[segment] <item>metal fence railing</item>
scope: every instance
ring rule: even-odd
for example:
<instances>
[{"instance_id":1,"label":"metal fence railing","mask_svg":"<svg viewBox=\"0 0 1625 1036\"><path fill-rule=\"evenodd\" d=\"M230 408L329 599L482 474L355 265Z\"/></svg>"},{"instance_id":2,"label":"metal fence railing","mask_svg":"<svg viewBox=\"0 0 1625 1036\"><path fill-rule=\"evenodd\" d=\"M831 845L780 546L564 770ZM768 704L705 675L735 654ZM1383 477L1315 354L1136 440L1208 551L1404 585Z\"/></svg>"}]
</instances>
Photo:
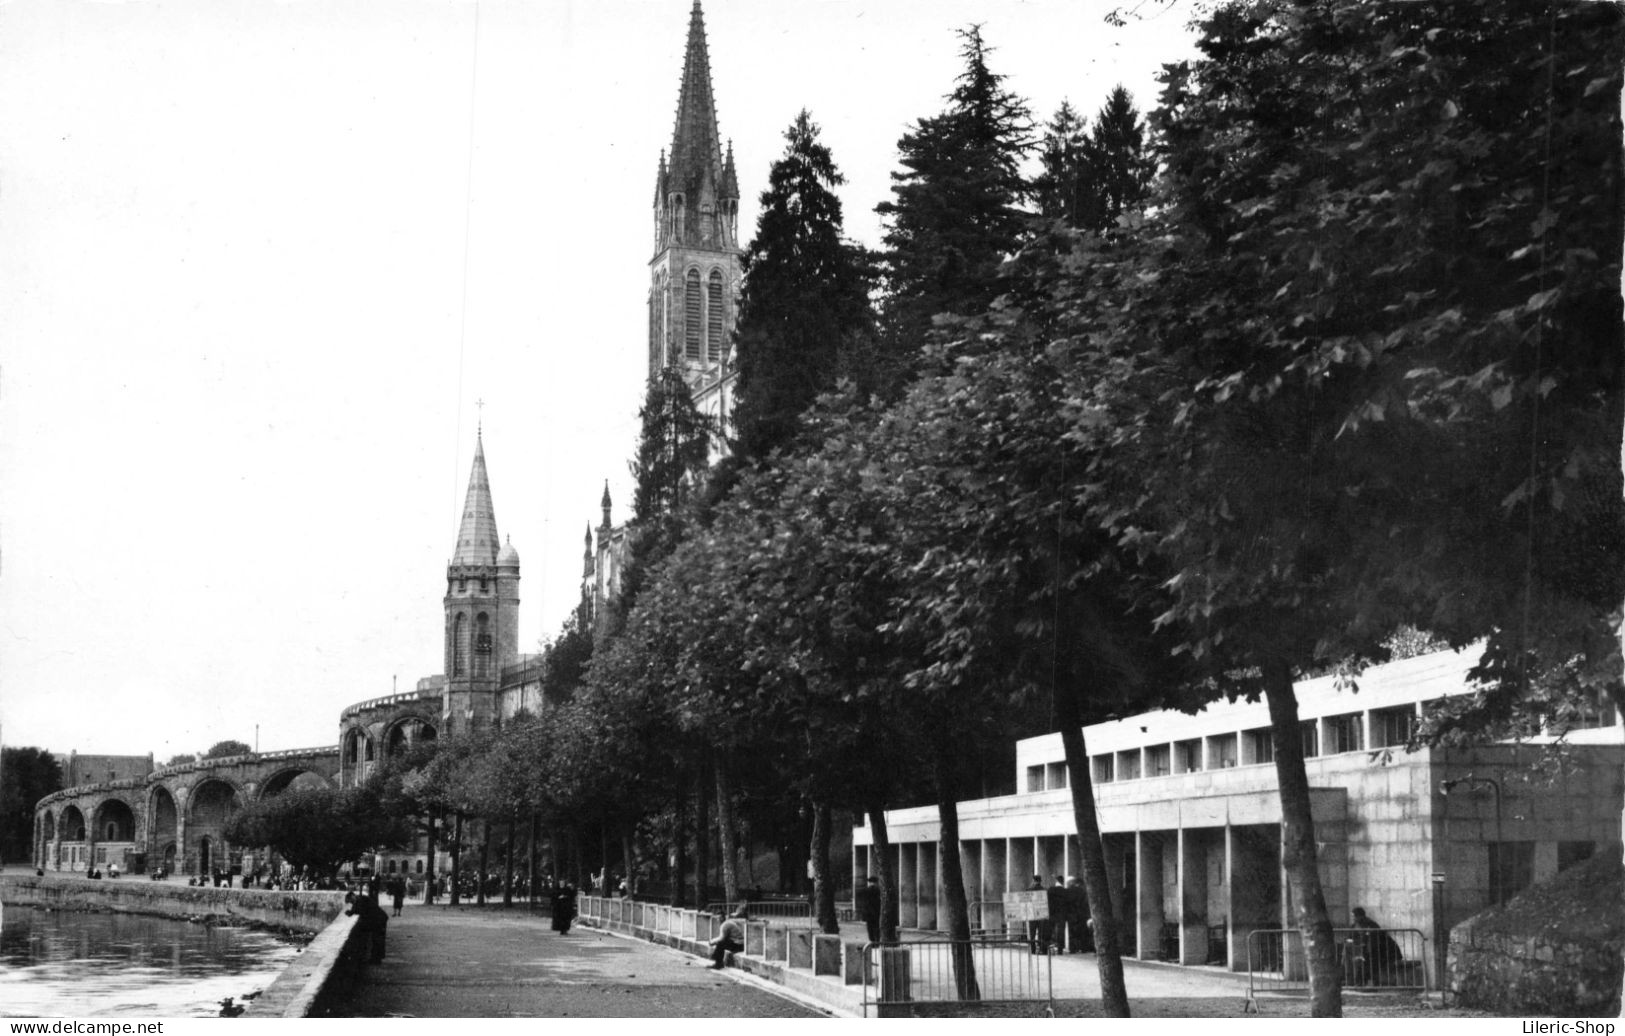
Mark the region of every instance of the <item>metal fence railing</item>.
<instances>
[{"instance_id":1,"label":"metal fence railing","mask_svg":"<svg viewBox=\"0 0 1625 1036\"><path fill-rule=\"evenodd\" d=\"M962 1013L969 1004L988 1005L1028 1004L1047 1015L1054 1015L1053 960L1049 954L1034 954L1025 940L961 940L917 940L895 945L866 944L863 950L863 986L865 1018L873 1007L879 1017L900 1015L933 1005L954 1005L955 1013Z\"/></svg>"},{"instance_id":2,"label":"metal fence railing","mask_svg":"<svg viewBox=\"0 0 1625 1036\"><path fill-rule=\"evenodd\" d=\"M1345 989L1427 990L1427 941L1419 929L1337 928L1334 933ZM1259 994L1305 994L1308 990L1307 960L1301 931L1296 929L1253 930L1247 938L1247 952L1250 998Z\"/></svg>"},{"instance_id":3,"label":"metal fence railing","mask_svg":"<svg viewBox=\"0 0 1625 1036\"><path fill-rule=\"evenodd\" d=\"M705 911L722 916L727 916L740 906L746 908L749 918L756 919L776 918L785 919L810 919L812 915L811 902L805 899L747 901L740 903L732 903L725 901L717 901L706 904Z\"/></svg>"}]
</instances>

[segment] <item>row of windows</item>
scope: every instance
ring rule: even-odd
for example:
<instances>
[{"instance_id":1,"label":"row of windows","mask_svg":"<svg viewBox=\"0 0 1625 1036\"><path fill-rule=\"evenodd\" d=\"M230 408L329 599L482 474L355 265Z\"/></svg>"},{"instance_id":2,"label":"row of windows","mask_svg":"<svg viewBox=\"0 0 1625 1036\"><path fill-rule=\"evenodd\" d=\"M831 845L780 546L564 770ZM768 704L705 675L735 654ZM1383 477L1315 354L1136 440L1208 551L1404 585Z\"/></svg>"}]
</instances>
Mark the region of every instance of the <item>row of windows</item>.
<instances>
[{"instance_id":1,"label":"row of windows","mask_svg":"<svg viewBox=\"0 0 1625 1036\"><path fill-rule=\"evenodd\" d=\"M1201 737L1092 756L1091 777L1096 784L1268 763L1275 761L1271 728L1264 727L1233 733ZM1368 714L1371 748L1401 747L1415 734L1419 708L1411 704L1364 712L1354 712L1301 723L1301 748L1306 758L1366 750ZM1027 773L1027 791L1038 791L1066 787L1064 764L1029 766Z\"/></svg>"},{"instance_id":2,"label":"row of windows","mask_svg":"<svg viewBox=\"0 0 1625 1036\"><path fill-rule=\"evenodd\" d=\"M1095 756L1091 758L1091 777L1097 783L1102 783L1274 762L1272 731L1265 727L1240 732L1196 738ZM1306 758L1368 750L1367 731L1371 749L1404 747L1415 734L1421 706L1403 705L1363 712L1356 712L1301 722L1301 749ZM1575 721L1574 728L1611 726L1617 719L1611 707L1601 704ZM1065 787L1063 767L1059 782L1041 766L1028 768L1028 791Z\"/></svg>"},{"instance_id":3,"label":"row of windows","mask_svg":"<svg viewBox=\"0 0 1625 1036\"><path fill-rule=\"evenodd\" d=\"M474 619L472 644L469 639L467 616L460 613L455 616L451 632L450 675L455 677L467 675L469 651L472 647L474 677L489 675L491 653L493 644L488 615L482 611Z\"/></svg>"},{"instance_id":4,"label":"row of windows","mask_svg":"<svg viewBox=\"0 0 1625 1036\"><path fill-rule=\"evenodd\" d=\"M714 269L703 282L698 269L689 269L685 275L681 298L681 355L685 361L718 363L722 361L726 326L725 284L722 272ZM663 363L664 330L668 323L667 300L668 296L664 283L657 283L650 300L650 351L653 368Z\"/></svg>"},{"instance_id":5,"label":"row of windows","mask_svg":"<svg viewBox=\"0 0 1625 1036\"><path fill-rule=\"evenodd\" d=\"M390 874L405 874L410 872L406 861L388 860L386 867L386 872ZM419 875L423 874L425 870L425 865L424 860L420 859L415 862L415 873Z\"/></svg>"}]
</instances>

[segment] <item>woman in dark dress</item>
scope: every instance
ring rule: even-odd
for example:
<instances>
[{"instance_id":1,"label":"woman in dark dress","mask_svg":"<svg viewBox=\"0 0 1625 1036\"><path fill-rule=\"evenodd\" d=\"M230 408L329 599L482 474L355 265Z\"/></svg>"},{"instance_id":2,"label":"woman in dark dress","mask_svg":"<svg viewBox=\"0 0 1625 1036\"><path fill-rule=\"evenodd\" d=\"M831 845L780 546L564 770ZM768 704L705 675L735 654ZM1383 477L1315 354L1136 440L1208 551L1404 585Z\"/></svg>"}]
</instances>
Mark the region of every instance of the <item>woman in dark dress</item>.
<instances>
[{"instance_id":1,"label":"woman in dark dress","mask_svg":"<svg viewBox=\"0 0 1625 1036\"><path fill-rule=\"evenodd\" d=\"M567 883L562 885L555 891L552 901L552 929L566 936L576 913L576 894L574 888Z\"/></svg>"}]
</instances>

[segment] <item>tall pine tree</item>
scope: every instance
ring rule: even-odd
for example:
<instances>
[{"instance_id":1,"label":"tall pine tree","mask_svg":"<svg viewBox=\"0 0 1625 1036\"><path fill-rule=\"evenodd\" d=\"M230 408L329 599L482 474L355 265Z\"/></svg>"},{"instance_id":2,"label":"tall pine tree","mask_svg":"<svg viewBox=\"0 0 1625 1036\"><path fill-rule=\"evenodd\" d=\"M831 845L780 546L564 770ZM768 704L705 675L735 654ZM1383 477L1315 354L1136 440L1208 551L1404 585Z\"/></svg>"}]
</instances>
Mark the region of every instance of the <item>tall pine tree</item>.
<instances>
[{"instance_id":1,"label":"tall pine tree","mask_svg":"<svg viewBox=\"0 0 1625 1036\"><path fill-rule=\"evenodd\" d=\"M1040 147L1041 172L1034 180L1032 191L1034 204L1039 214L1049 220L1061 220L1074 227L1083 225L1084 191L1089 183L1087 160L1088 140L1086 120L1064 100L1045 128Z\"/></svg>"},{"instance_id":2,"label":"tall pine tree","mask_svg":"<svg viewBox=\"0 0 1625 1036\"><path fill-rule=\"evenodd\" d=\"M705 480L715 428L711 420L697 409L685 380L675 366L668 366L650 380L645 402L640 411L641 428L636 457L630 466L636 484L633 508L633 524L629 538L629 554L613 616L604 617L603 631L615 634L635 603L649 569L672 551L679 539L683 508L696 497Z\"/></svg>"},{"instance_id":3,"label":"tall pine tree","mask_svg":"<svg viewBox=\"0 0 1625 1036\"><path fill-rule=\"evenodd\" d=\"M874 321L868 298L872 278L865 251L842 238L842 205L832 189L844 181L808 112L803 110L786 132L787 150L770 171L768 188L762 193L757 233L744 258L745 275L736 340L738 374L735 419L737 430L736 454L744 460L760 459L791 442L800 427L800 415L820 392L832 387L840 376L862 375L862 360L872 339Z\"/></svg>"},{"instance_id":4,"label":"tall pine tree","mask_svg":"<svg viewBox=\"0 0 1625 1036\"><path fill-rule=\"evenodd\" d=\"M894 386L907 381L917 365L914 357L938 314L972 314L983 311L1001 291L1000 266L1019 247L1026 220L1021 207L1028 190L1018 166L1032 146L1030 115L1026 104L1003 86L1004 78L987 67L988 49L977 25L959 32L965 66L942 114L923 119L899 141L901 172L892 173L894 198L876 207L887 220L883 265L887 294L883 308L883 331Z\"/></svg>"},{"instance_id":5,"label":"tall pine tree","mask_svg":"<svg viewBox=\"0 0 1625 1036\"><path fill-rule=\"evenodd\" d=\"M1090 229L1103 230L1113 227L1122 215L1142 209L1149 195L1154 167L1146 148L1144 125L1128 91L1119 84L1112 92L1106 104L1097 114L1089 136L1087 153L1091 184L1092 208L1084 213Z\"/></svg>"},{"instance_id":6,"label":"tall pine tree","mask_svg":"<svg viewBox=\"0 0 1625 1036\"><path fill-rule=\"evenodd\" d=\"M1034 201L1041 216L1064 221L1070 226L1099 232L1115 227L1120 216L1143 208L1149 193L1154 167L1146 148L1145 127L1129 93L1120 85L1114 89L1087 132L1082 118L1065 101L1045 128L1041 149L1042 171L1033 184Z\"/></svg>"}]
</instances>

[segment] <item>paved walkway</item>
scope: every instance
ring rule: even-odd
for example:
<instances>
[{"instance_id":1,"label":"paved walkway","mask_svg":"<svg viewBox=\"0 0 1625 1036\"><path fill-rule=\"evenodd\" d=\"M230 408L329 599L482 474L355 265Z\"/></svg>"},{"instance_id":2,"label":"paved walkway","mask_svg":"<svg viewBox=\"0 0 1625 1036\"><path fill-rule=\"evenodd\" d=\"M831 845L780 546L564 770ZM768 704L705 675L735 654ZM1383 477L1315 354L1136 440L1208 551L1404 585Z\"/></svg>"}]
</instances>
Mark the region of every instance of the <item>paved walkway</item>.
<instances>
[{"instance_id":1,"label":"paved walkway","mask_svg":"<svg viewBox=\"0 0 1625 1036\"><path fill-rule=\"evenodd\" d=\"M451 907L410 904L388 926L386 960L372 967L335 1014L356 1017L819 1017L826 1012L791 1000L732 969L721 973L707 971L708 961L659 946L577 927L566 937L552 931L546 913L532 914L522 906Z\"/></svg>"}]
</instances>

